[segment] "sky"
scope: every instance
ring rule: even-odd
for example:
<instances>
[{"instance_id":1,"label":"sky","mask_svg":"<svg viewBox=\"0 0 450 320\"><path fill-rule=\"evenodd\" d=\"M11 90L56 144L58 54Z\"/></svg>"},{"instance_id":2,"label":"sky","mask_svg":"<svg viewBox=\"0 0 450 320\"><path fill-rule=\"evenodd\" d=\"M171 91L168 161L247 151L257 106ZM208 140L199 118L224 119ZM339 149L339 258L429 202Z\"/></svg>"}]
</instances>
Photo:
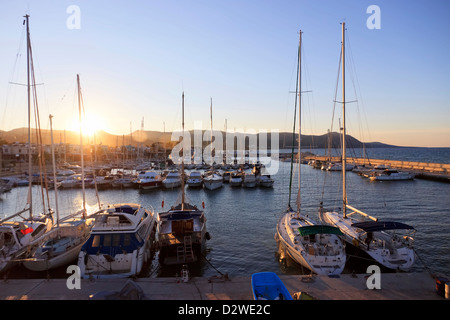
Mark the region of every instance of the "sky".
<instances>
[{"instance_id":1,"label":"sky","mask_svg":"<svg viewBox=\"0 0 450 320\"><path fill-rule=\"evenodd\" d=\"M323 135L329 130L338 131L342 115L341 97L341 83L338 79L342 32L341 23L346 22L346 101L355 101L346 105L347 132L360 140L405 146L450 147L450 25L447 20L450 12L450 2L446 0L385 1L381 0L286 0L282 1L252 0L173 0L169 1L31 0L2 0L0 6L0 130L27 126L26 87L12 83L26 83L26 41L23 22L24 14L30 14L30 29L36 77L41 127L49 129L48 115L53 114L53 129L77 130L78 108L76 97L76 74L80 75L87 125L119 135L139 130L144 119L144 130L173 131L181 127L181 93L185 93L185 129L192 129L195 122L200 122L203 129L210 129L210 104L212 99L214 129L226 129L240 131L259 130L292 132L299 34L302 30L302 91L309 91L302 94L302 134ZM368 22L378 23L379 29L369 28ZM372 5L378 6L379 14L367 8Z\"/></svg>"}]
</instances>

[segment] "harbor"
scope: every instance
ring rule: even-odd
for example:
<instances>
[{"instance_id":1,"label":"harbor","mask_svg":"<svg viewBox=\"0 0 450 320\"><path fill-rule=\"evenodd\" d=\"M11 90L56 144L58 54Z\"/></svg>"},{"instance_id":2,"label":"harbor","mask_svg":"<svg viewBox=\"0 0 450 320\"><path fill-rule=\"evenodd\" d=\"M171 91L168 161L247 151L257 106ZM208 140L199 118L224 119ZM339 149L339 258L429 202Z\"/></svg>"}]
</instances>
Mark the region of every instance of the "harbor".
<instances>
[{"instance_id":1,"label":"harbor","mask_svg":"<svg viewBox=\"0 0 450 320\"><path fill-rule=\"evenodd\" d=\"M353 51L365 59L379 57L358 51L368 47L368 38L351 19L332 23L316 35L310 25L262 33L267 39L255 37L255 29L238 45L239 32L229 33L229 20L221 26L225 28L197 43L203 32L215 29L216 24L199 24L195 16L225 11L226 7L184 8L185 2L149 8L147 3L131 14L118 3L114 14L121 13L117 29L106 30L101 24L105 16L98 17L97 31L87 22L80 33L80 6L72 5L65 12L74 14L67 21L68 39L80 47L81 66L72 52L42 52L56 63L43 65L50 76L51 97L41 96L39 75L35 74L35 53L50 40L45 10L5 20L14 36L23 30L6 97L0 141L0 301L87 300L138 300L167 301L169 315L192 315L209 316L270 314L265 307L287 300L352 301L447 301L450 296L450 151L442 97L433 101L440 112L427 111L427 115L444 114L435 119L420 116L423 104L409 98L412 86L404 80L395 81L395 91L403 105L391 105L389 89L372 86L371 92L387 94L370 100L370 123L381 142L353 137L365 135L359 107L362 99L356 71ZM325 98L329 81L314 79L320 86L319 108L310 97L311 82L303 42L331 46L313 49L313 60L323 69L310 75L334 78L329 61L338 63L334 100ZM235 48L212 46L215 60L228 62L217 68L198 46L190 53L191 43L212 44L217 34L223 35L221 45L234 43ZM390 86L388 79L375 77L383 68L364 61L364 80ZM406 106L417 119L393 122L384 114ZM99 8L97 3L83 4L83 21L89 22ZM305 113L319 111L320 131L328 130L328 136L311 134L316 117ZM287 44L270 44L277 52L259 46L275 34ZM60 55L74 66L55 77L53 67L63 65ZM291 67L290 89L278 87ZM197 302L222 304L222 308L188 306ZM349 31L356 33L357 51L350 49ZM283 124L280 100L282 90L287 95ZM246 24L255 9L242 4ZM284 65L288 55L296 58L296 76L293 66ZM81 47L95 42L97 57ZM124 128L126 121L138 119L141 130L133 132L132 121ZM260 49L239 66L250 47ZM140 16L144 11L150 15L163 8L158 19ZM393 57L379 65L400 67ZM123 20L136 22L123 35ZM188 41L166 37L179 27L183 30L173 33ZM59 146L55 143L53 127L59 127ZM150 130L145 130L143 114L150 117ZM435 147L401 147L393 142ZM371 5L375 16L372 22L379 19L379 7ZM367 19L367 30L379 29L379 20L372 26ZM397 75L407 75L411 68L403 66ZM26 86L27 92L15 93L17 85ZM186 13L195 19L181 25ZM334 101L333 111L322 108ZM20 9L10 6L12 17ZM112 82L104 73L117 75ZM275 14L263 5L256 8ZM256 70L271 72L253 76ZM291 21L308 21L296 16ZM149 56L139 56L144 48ZM20 58L26 50L26 63ZM412 49L402 54L417 54ZM181 90L173 85L180 80ZM249 78L237 75L245 71ZM69 38L78 33L81 39ZM51 86L53 80L62 86Z\"/></svg>"}]
</instances>

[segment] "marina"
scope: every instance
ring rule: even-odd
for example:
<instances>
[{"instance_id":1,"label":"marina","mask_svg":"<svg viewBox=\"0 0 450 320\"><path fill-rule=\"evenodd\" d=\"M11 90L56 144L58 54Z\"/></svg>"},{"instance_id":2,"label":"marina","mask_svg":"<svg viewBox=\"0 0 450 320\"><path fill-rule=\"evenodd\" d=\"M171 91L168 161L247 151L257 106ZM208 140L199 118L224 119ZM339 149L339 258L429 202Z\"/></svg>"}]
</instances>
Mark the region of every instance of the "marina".
<instances>
[{"instance_id":1,"label":"marina","mask_svg":"<svg viewBox=\"0 0 450 320\"><path fill-rule=\"evenodd\" d=\"M159 47L149 49L147 42L135 50L137 56L143 49L160 57L143 58L136 70L124 63L120 73L111 67L110 73L126 79L130 97L111 97L124 91L100 76L94 82L86 70L94 69L76 66L87 73L81 88L79 72L72 74L74 111L69 117L69 88L57 104L51 104L49 118L50 145L47 138L44 143L38 100L48 100L46 96L38 98L28 13L23 16L21 51L26 37L27 140L2 129L0 158L0 300L450 300L450 148L400 148L379 142L361 142L347 132L357 124L362 135L359 107L346 110L346 105L358 100L346 99L346 60L351 73L356 72L345 21L341 22L340 56L333 111L325 111L319 118L333 117L328 131L328 149L322 149L326 136L321 136L321 142L306 148L304 122L314 124L309 115L302 120L303 103L310 101L309 75L304 83L302 31L299 31L294 105L286 103L285 124L281 124L279 96L245 99L244 84L232 68L241 58L234 60L232 49L227 56L216 56L231 63L227 68L233 77L208 90L215 97L215 116L225 120L224 132L213 121L212 98L202 100L191 75L207 80L200 86L205 92L209 82L214 83L224 71L206 74L208 60L198 62L202 66L181 80L183 90L173 89L175 73L160 63L166 59L178 72L183 70L182 56L158 53ZM100 124L103 121L120 120L114 128L122 127L126 117L134 117L139 112L151 115L151 131L144 131L144 116L141 121L141 131L133 131L131 127L125 143L125 133L119 146L119 135L106 134ZM66 132L60 130L57 157L55 153L53 111L59 111L58 126L69 127L62 118L74 120L78 138L67 153ZM449 129L435 126L419 132L435 133L431 144L447 145L449 141L437 136ZM263 81L268 75L259 75L254 83L245 81L245 86L269 94ZM149 97L130 90L142 90L133 80L141 72L150 75L144 81ZM117 118L113 107L120 101L127 103L126 114ZM272 66L269 56L255 55L249 61ZM87 99L92 92L102 92L99 83L109 89L102 99ZM205 101L209 101L209 131L203 129L200 119L207 116ZM182 47L188 44L170 39L166 43L179 42L184 54L192 59L205 50L194 54ZM318 42L339 45L338 39L307 38ZM188 108L185 110L184 79L188 79ZM109 141L96 141L96 132L103 132ZM186 303L177 314L193 314ZM372 126L392 126L389 122L371 121ZM83 37L95 32L83 23ZM354 90L360 86L353 74L349 75ZM14 68L24 65L19 51ZM364 48L365 38L359 35L357 46ZM146 70L155 60L160 70ZM333 133L333 124L339 120L339 133ZM270 121L270 131L264 128L266 115ZM223 99L224 88L234 100ZM293 124L292 132L277 133ZM248 108L249 103L262 107L255 111ZM48 39L36 37L37 43L47 43ZM13 103L24 112L25 103ZM340 141L332 157L332 144ZM320 73L332 79L329 69ZM245 63L238 68L244 70L253 63ZM5 111L3 125L12 112ZM284 53L292 50L276 44ZM103 116L95 117L89 111L94 110ZM325 66L332 57L321 58ZM145 35L160 40L148 30ZM102 104L111 110L100 112ZM181 103L181 131L178 110ZM185 129L185 118L190 118L188 128ZM322 112L324 108L305 106ZM199 309L207 312L207 318L214 310ZM228 119L235 131L228 130ZM338 102L343 112L334 109ZM118 48L109 51L112 58ZM162 86L168 80L171 89ZM166 121L172 121L166 133ZM133 48L124 41L123 48ZM160 71L171 76L166 80ZM350 143L363 148L350 148ZM280 55L278 61L288 60Z\"/></svg>"}]
</instances>

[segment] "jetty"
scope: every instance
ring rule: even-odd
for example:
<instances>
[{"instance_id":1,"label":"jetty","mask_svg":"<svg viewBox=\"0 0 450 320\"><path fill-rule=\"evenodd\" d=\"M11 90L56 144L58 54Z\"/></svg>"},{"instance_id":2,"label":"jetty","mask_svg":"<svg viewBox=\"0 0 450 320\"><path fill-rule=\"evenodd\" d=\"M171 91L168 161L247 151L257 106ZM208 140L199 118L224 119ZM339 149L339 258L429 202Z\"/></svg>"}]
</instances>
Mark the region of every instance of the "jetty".
<instances>
[{"instance_id":1,"label":"jetty","mask_svg":"<svg viewBox=\"0 0 450 320\"><path fill-rule=\"evenodd\" d=\"M450 164L407 161L380 159L354 158L347 158L347 164L378 166L384 166L400 170L408 171L414 173L416 178L448 182L450 183ZM308 155L303 157L304 160L312 160L324 162L341 162L341 158L339 157L318 156L312 155Z\"/></svg>"},{"instance_id":2,"label":"jetty","mask_svg":"<svg viewBox=\"0 0 450 320\"><path fill-rule=\"evenodd\" d=\"M250 276L224 277L216 277L194 277L187 279L172 277L127 279L129 278L80 280L79 288L69 289L67 283L69 279L11 279L0 282L0 300L89 300L97 293L106 291L111 292L118 292L126 285L128 281L132 281L144 294L146 300L253 300ZM280 275L280 279L284 282L291 295L300 300L306 299L323 300L445 300L444 296L438 294L436 287L436 281L431 274L423 272L415 273L380 273L380 289L369 289L367 283L370 279L368 274L344 274L335 277L304 275Z\"/></svg>"}]
</instances>

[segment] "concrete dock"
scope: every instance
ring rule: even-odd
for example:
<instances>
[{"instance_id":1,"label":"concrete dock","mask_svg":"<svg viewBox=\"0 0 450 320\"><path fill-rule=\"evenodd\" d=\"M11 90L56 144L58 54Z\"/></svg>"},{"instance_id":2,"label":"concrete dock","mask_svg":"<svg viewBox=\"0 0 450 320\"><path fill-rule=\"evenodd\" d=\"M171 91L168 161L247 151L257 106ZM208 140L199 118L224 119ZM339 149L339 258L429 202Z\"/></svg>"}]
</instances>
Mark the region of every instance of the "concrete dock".
<instances>
[{"instance_id":1,"label":"concrete dock","mask_svg":"<svg viewBox=\"0 0 450 320\"><path fill-rule=\"evenodd\" d=\"M442 300L446 299L436 294L436 281L429 273L381 273L380 278L381 289L367 289L368 274L343 274L338 277L297 275L280 275L280 277L292 295L300 292L319 300ZM230 278L216 277L194 277L185 282L178 278L138 278L133 280L135 284L141 288L147 299L154 300L253 300L250 276L239 276ZM0 282L0 300L88 300L91 295L103 291L120 291L129 279L125 279L93 280L80 280L80 289L68 289L66 279L13 279Z\"/></svg>"}]
</instances>

